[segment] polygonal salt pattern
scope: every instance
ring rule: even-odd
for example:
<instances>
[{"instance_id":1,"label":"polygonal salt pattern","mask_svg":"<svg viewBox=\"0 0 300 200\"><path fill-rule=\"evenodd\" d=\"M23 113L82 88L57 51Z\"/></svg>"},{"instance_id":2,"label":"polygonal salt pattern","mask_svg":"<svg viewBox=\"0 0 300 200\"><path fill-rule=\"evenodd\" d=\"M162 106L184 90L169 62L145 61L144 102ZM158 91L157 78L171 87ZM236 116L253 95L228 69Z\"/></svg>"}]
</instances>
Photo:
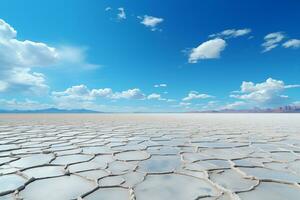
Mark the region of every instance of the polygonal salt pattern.
<instances>
[{"instance_id":1,"label":"polygonal salt pattern","mask_svg":"<svg viewBox=\"0 0 300 200\"><path fill-rule=\"evenodd\" d=\"M233 115L227 114L115 114L56 115L0 115L0 200L10 200L14 199L35 200L95 199L120 200L158 200L162 199L187 200L201 199L205 200L268 199L278 200L285 199L298 199L300 195L300 115L246 114Z\"/></svg>"}]
</instances>

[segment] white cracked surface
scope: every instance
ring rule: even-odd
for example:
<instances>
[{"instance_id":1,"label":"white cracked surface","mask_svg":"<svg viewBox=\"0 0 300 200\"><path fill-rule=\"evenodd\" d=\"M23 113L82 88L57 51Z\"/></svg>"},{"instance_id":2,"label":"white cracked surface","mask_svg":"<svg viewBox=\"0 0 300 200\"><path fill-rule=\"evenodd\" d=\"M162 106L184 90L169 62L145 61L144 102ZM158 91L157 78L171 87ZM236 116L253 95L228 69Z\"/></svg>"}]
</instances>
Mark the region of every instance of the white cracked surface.
<instances>
[{"instance_id":1,"label":"white cracked surface","mask_svg":"<svg viewBox=\"0 0 300 200\"><path fill-rule=\"evenodd\" d=\"M42 199L46 200L71 199L117 199L142 200L151 199L155 200L170 199L180 200L209 199L286 199L297 200L300 194L300 114L84 114L80 115L58 114L35 114L33 115L0 115L0 199Z\"/></svg>"}]
</instances>

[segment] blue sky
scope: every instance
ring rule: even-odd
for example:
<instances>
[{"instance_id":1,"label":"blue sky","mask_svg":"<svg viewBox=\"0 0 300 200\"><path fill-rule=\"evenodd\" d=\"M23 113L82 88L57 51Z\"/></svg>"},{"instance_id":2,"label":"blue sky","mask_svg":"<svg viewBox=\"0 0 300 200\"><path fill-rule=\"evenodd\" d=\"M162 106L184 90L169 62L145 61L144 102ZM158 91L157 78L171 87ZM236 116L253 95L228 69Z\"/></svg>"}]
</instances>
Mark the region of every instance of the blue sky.
<instances>
[{"instance_id":1,"label":"blue sky","mask_svg":"<svg viewBox=\"0 0 300 200\"><path fill-rule=\"evenodd\" d=\"M223 109L240 109L258 107L264 108L286 105L300 105L300 21L300 2L291 0L281 1L251 1L225 0L181 1L124 1L70 0L62 1L58 0L46 1L31 0L25 1L5 0L1 2L0 15L0 109L39 109L52 107L72 109L82 108L105 111L177 111Z\"/></svg>"}]
</instances>

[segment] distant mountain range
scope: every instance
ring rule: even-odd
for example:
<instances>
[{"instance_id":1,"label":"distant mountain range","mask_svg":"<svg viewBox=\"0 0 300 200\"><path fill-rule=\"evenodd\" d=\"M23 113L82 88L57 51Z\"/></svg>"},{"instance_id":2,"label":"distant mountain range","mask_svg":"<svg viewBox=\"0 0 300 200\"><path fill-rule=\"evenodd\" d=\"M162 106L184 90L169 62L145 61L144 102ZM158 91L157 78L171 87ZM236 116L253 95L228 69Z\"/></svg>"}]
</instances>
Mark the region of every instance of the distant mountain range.
<instances>
[{"instance_id":1,"label":"distant mountain range","mask_svg":"<svg viewBox=\"0 0 300 200\"><path fill-rule=\"evenodd\" d=\"M215 110L197 111L192 111L188 113L300 113L300 107L298 106L293 106L287 105L289 106L284 106L276 108L271 108L263 109L259 108L247 109L231 109Z\"/></svg>"},{"instance_id":2,"label":"distant mountain range","mask_svg":"<svg viewBox=\"0 0 300 200\"><path fill-rule=\"evenodd\" d=\"M102 113L100 112L91 110L83 109L69 109L71 110L65 109L49 108L48 109L32 110L0 110L0 113Z\"/></svg>"},{"instance_id":3,"label":"distant mountain range","mask_svg":"<svg viewBox=\"0 0 300 200\"><path fill-rule=\"evenodd\" d=\"M247 109L233 109L213 110L200 111L194 110L196 111L189 111L185 113L300 113L300 107L298 106L282 106L284 107L275 108L271 108L263 109L259 108ZM0 113L11 113L15 114L20 113L71 113L105 113L103 112L85 109L65 109L51 108L47 108L49 109L31 110L0 110ZM133 112L136 113L148 113L146 112Z\"/></svg>"}]
</instances>

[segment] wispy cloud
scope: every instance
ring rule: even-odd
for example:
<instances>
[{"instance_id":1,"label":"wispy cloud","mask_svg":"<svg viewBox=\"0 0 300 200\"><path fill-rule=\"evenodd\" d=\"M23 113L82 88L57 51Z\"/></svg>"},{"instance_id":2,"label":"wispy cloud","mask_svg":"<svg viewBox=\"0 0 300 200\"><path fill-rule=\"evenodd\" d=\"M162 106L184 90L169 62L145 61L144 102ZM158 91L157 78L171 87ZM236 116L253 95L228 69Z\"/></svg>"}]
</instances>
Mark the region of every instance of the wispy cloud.
<instances>
[{"instance_id":1,"label":"wispy cloud","mask_svg":"<svg viewBox=\"0 0 300 200\"><path fill-rule=\"evenodd\" d=\"M276 48L281 41L285 38L285 36L283 32L273 32L275 33L270 33L265 36L264 38L265 42L262 45L263 49L264 48L262 52L264 52L262 53L270 51L275 48Z\"/></svg>"},{"instance_id":2,"label":"wispy cloud","mask_svg":"<svg viewBox=\"0 0 300 200\"><path fill-rule=\"evenodd\" d=\"M144 15L143 17L137 17L142 20L141 21L140 23L151 29L153 31L154 31L158 30L157 26L165 20L162 18L152 16Z\"/></svg>"},{"instance_id":3,"label":"wispy cloud","mask_svg":"<svg viewBox=\"0 0 300 200\"><path fill-rule=\"evenodd\" d=\"M167 84L163 83L159 84L155 84L154 87L156 88L163 87L167 87Z\"/></svg>"},{"instance_id":4,"label":"wispy cloud","mask_svg":"<svg viewBox=\"0 0 300 200\"><path fill-rule=\"evenodd\" d=\"M125 9L121 7L119 8L118 9L119 13L117 15L119 20L123 20L127 18L126 17Z\"/></svg>"},{"instance_id":5,"label":"wispy cloud","mask_svg":"<svg viewBox=\"0 0 300 200\"><path fill-rule=\"evenodd\" d=\"M196 91L190 91L187 96L182 99L184 101L189 101L195 99L202 99L213 98L213 96L206 94L201 94Z\"/></svg>"},{"instance_id":6,"label":"wispy cloud","mask_svg":"<svg viewBox=\"0 0 300 200\"><path fill-rule=\"evenodd\" d=\"M300 48L300 40L298 39L291 39L282 44L283 47L286 48L291 48L295 49Z\"/></svg>"},{"instance_id":7,"label":"wispy cloud","mask_svg":"<svg viewBox=\"0 0 300 200\"><path fill-rule=\"evenodd\" d=\"M221 32L209 35L209 37L221 37L230 38L234 38L246 35L250 33L251 31L251 29L247 28L243 29L228 29Z\"/></svg>"}]
</instances>

